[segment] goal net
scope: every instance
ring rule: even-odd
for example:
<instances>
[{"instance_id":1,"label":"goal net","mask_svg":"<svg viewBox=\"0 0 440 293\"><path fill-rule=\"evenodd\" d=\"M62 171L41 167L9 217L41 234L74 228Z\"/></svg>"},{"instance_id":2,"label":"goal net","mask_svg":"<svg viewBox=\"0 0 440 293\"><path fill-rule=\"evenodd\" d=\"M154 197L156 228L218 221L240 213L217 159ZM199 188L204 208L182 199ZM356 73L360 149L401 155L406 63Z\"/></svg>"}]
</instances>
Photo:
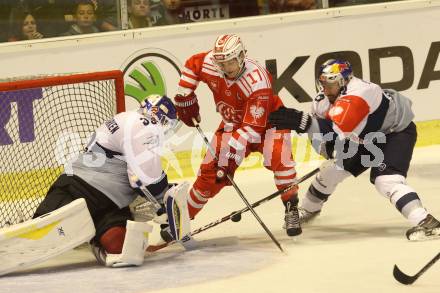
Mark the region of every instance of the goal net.
<instances>
[{"instance_id":1,"label":"goal net","mask_svg":"<svg viewBox=\"0 0 440 293\"><path fill-rule=\"evenodd\" d=\"M122 71L113 71L57 76L41 76L4 82L0 82L0 227L11 225L30 219L51 185L63 171L66 163L83 149L89 137L98 126L118 112L124 111L125 106Z\"/></svg>"}]
</instances>

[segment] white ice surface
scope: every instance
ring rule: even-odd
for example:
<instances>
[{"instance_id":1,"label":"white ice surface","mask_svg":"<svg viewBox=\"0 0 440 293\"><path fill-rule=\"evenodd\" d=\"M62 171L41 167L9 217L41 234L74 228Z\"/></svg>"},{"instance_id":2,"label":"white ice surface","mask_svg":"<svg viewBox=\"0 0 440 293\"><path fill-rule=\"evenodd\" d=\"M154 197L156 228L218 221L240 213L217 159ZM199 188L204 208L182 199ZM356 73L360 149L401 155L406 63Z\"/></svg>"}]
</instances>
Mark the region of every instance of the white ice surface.
<instances>
[{"instance_id":1,"label":"white ice surface","mask_svg":"<svg viewBox=\"0 0 440 293\"><path fill-rule=\"evenodd\" d=\"M439 252L440 240L414 243L406 240L404 233L410 225L385 198L381 197L369 182L369 171L357 178L350 178L340 185L335 193L328 201L318 220L303 228L303 235L295 240L290 239L281 228L283 220L283 208L279 199L275 199L257 208L257 212L279 240L287 253L282 254L266 235L251 214L247 213L239 223L228 222L199 234L196 238L203 241L202 249L186 252L176 245L146 257L143 267L111 269L98 266L90 252L85 249L74 250L29 270L0 278L0 292L64 292L105 293L116 292L127 293L164 292L243 293L278 292L325 293L342 292L377 293L381 292L394 293L401 292L440 293L440 263L436 264L411 286L405 286L396 282L391 275L395 263L407 274L414 274L435 255ZM409 184L416 189L428 210L439 218L440 214L440 145L416 149L408 178ZM271 173L263 169L240 172L236 176L236 181L248 199L252 202L275 191ZM194 229L244 206L232 188L226 188L215 198L211 200L193 223ZM299 177L318 165L297 165ZM300 196L304 193L311 180L301 185Z\"/></svg>"}]
</instances>

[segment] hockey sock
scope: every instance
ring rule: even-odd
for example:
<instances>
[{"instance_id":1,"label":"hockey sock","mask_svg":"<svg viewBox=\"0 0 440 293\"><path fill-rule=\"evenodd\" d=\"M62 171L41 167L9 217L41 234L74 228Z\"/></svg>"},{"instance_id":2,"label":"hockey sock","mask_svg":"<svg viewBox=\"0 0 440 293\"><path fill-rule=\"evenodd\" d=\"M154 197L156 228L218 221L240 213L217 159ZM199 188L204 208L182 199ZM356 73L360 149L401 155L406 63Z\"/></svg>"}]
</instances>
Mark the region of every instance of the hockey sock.
<instances>
[{"instance_id":1,"label":"hockey sock","mask_svg":"<svg viewBox=\"0 0 440 293\"><path fill-rule=\"evenodd\" d=\"M323 196L318 197L313 194L317 194L315 189L312 184L306 194L302 200L301 207L310 212L314 212L319 211L322 209L324 203L328 197L330 195L325 195L325 200L321 198L323 198ZM325 194L320 194L323 195Z\"/></svg>"},{"instance_id":2,"label":"hockey sock","mask_svg":"<svg viewBox=\"0 0 440 293\"><path fill-rule=\"evenodd\" d=\"M425 208L421 207L418 207L414 209L409 213L408 217L407 217L411 224L415 226L416 225L417 225L421 222L427 217L428 213Z\"/></svg>"},{"instance_id":3,"label":"hockey sock","mask_svg":"<svg viewBox=\"0 0 440 293\"><path fill-rule=\"evenodd\" d=\"M417 225L429 214L426 210L422 205L421 201L414 189L407 185L405 177L398 175L384 175L378 176L375 180L375 186L378 191L384 196L390 199L391 203L395 206L402 215L410 221L413 226Z\"/></svg>"},{"instance_id":4,"label":"hockey sock","mask_svg":"<svg viewBox=\"0 0 440 293\"><path fill-rule=\"evenodd\" d=\"M285 207L286 212L287 210L288 204L289 202L291 206L298 206L298 204L299 200L297 196L293 197L292 197L286 201L283 200L283 203Z\"/></svg>"},{"instance_id":5,"label":"hockey sock","mask_svg":"<svg viewBox=\"0 0 440 293\"><path fill-rule=\"evenodd\" d=\"M321 210L324 203L328 198L336 189L337 185L351 175L348 171L342 170L333 163L329 161L326 161L321 168L320 171L314 179L302 201L301 207L310 212L315 212Z\"/></svg>"},{"instance_id":6,"label":"hockey sock","mask_svg":"<svg viewBox=\"0 0 440 293\"><path fill-rule=\"evenodd\" d=\"M208 201L208 198L204 197L200 192L193 187L190 190L188 198L188 207L189 215L190 219L193 219Z\"/></svg>"}]
</instances>

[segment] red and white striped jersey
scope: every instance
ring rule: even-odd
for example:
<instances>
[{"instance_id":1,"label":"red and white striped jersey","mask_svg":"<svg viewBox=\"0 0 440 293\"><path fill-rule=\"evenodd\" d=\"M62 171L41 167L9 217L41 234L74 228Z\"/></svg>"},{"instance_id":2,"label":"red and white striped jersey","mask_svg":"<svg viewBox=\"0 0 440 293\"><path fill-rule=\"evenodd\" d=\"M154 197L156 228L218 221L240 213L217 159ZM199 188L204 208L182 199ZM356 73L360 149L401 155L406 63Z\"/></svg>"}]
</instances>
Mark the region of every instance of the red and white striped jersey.
<instances>
[{"instance_id":1,"label":"red and white striped jersey","mask_svg":"<svg viewBox=\"0 0 440 293\"><path fill-rule=\"evenodd\" d=\"M235 128L249 126L258 132L264 131L267 127L267 122L268 114L282 105L280 98L273 93L271 76L262 66L252 59L245 58L244 65L244 71L239 78L233 80L225 77L218 72L212 60L212 51L194 55L186 61L179 83L179 93L187 95L194 91L197 87L200 81L206 83L213 93L216 109L222 117L223 122L233 124Z\"/></svg>"}]
</instances>

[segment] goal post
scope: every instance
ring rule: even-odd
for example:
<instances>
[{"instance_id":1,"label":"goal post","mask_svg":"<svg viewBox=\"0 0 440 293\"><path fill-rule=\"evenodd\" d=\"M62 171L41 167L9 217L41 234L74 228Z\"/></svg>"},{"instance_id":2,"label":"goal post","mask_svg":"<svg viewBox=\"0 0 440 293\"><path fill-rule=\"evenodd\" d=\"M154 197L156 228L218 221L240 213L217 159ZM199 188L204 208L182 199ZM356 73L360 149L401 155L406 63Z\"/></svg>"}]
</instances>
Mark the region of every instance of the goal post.
<instances>
[{"instance_id":1,"label":"goal post","mask_svg":"<svg viewBox=\"0 0 440 293\"><path fill-rule=\"evenodd\" d=\"M83 149L88 139L97 127L117 113L125 111L123 73L119 70L101 72L16 78L0 82L0 228L30 219L54 180L63 172L65 163Z\"/></svg>"},{"instance_id":2,"label":"goal post","mask_svg":"<svg viewBox=\"0 0 440 293\"><path fill-rule=\"evenodd\" d=\"M125 111L124 87L122 70L113 70L111 71L106 71L90 73L84 73L60 75L51 75L47 76L43 75L19 78L11 78L10 81L0 82L0 91L11 91L24 89L45 87L65 85L108 80L114 80L114 85L116 97L119 97L116 102L117 113Z\"/></svg>"}]
</instances>

